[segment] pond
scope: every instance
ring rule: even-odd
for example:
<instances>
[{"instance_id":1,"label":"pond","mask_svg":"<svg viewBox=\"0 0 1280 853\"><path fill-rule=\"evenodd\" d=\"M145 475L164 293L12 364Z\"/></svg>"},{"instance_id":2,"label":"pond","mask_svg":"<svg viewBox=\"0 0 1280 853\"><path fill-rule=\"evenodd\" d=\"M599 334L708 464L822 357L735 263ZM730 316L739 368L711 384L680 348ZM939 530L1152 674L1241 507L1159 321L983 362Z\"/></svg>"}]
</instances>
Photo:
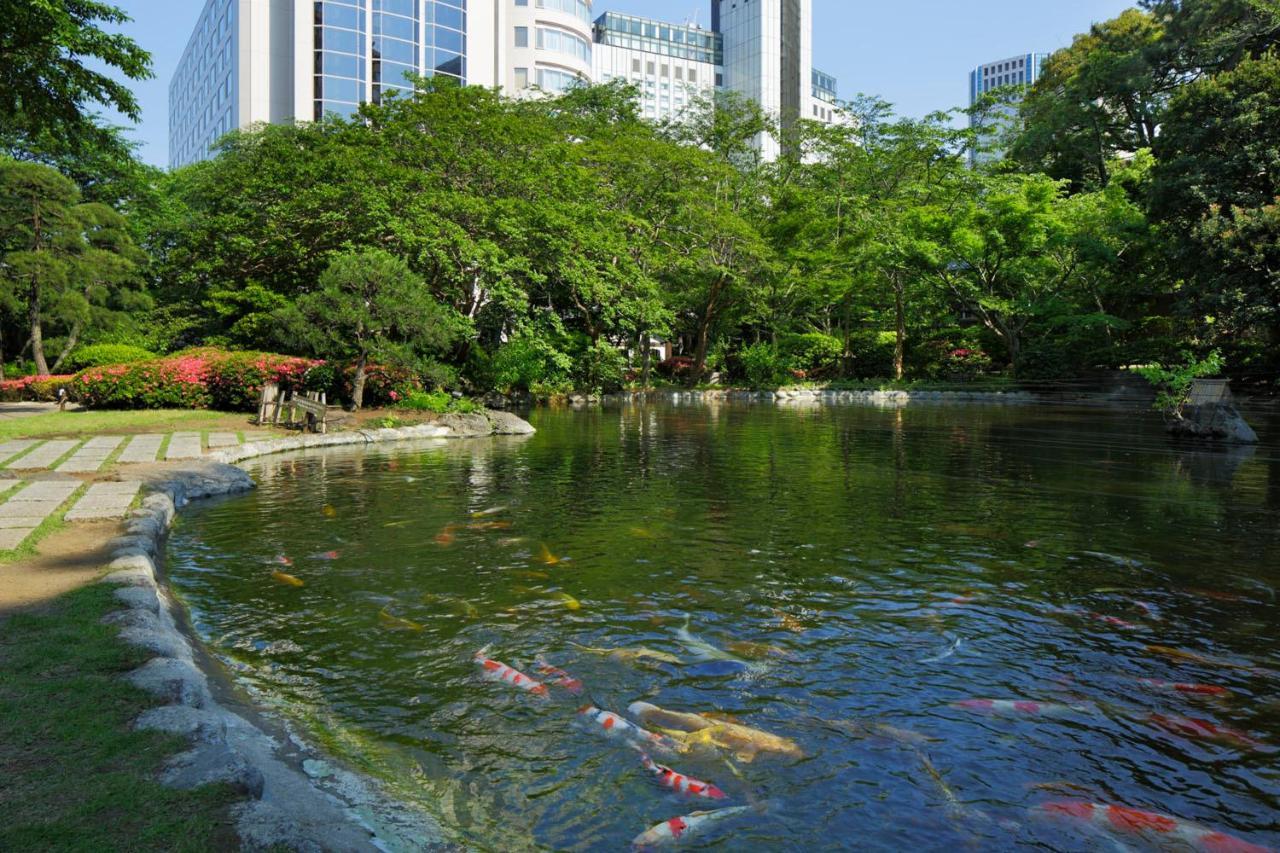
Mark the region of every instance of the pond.
<instances>
[{"instance_id":1,"label":"pond","mask_svg":"<svg viewBox=\"0 0 1280 853\"><path fill-rule=\"evenodd\" d=\"M1193 452L1167 443L1156 417L1140 412L1048 406L781 407L740 403L533 411L536 437L272 457L251 468L261 487L250 495L194 506L184 513L169 545L169 571L199 633L253 692L343 759L383 780L396 797L441 817L477 849L625 850L647 828L694 811L745 806L688 828L682 842L721 850L988 848L1245 850L1280 845L1280 461L1274 444L1235 453ZM719 787L722 800L675 792L643 764L638 746L677 772ZM497 679L473 658L479 650L544 685L533 693ZM587 704L657 730L658 743L606 730ZM688 718L627 712L633 702L710 716ZM1255 422L1266 441L1276 424Z\"/></svg>"}]
</instances>

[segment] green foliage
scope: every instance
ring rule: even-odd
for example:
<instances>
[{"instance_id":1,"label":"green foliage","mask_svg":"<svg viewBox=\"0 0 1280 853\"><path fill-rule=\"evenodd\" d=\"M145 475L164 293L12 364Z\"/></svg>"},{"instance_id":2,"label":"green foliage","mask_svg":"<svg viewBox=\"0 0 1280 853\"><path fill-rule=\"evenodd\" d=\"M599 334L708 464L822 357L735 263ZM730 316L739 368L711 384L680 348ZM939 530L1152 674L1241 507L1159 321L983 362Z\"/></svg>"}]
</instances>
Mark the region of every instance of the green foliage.
<instances>
[{"instance_id":1,"label":"green foliage","mask_svg":"<svg viewBox=\"0 0 1280 853\"><path fill-rule=\"evenodd\" d=\"M438 414L457 413L472 413L484 410L481 405L465 397L456 398L452 395L443 391L426 392L422 391L415 391L408 394L396 403L396 407L416 411L426 411Z\"/></svg>"},{"instance_id":2,"label":"green foliage","mask_svg":"<svg viewBox=\"0 0 1280 853\"><path fill-rule=\"evenodd\" d=\"M1137 372L1157 388L1157 396L1154 407L1169 417L1180 419L1190 397L1190 393L1196 379L1220 374L1225 364L1221 354L1215 350L1202 359L1198 359L1190 352L1182 352L1183 363L1165 366L1158 364L1136 368Z\"/></svg>"},{"instance_id":3,"label":"green foliage","mask_svg":"<svg viewBox=\"0 0 1280 853\"><path fill-rule=\"evenodd\" d=\"M754 388L774 388L786 384L796 378L791 373L791 360L780 352L774 344L767 342L759 342L745 347L737 354L744 378Z\"/></svg>"},{"instance_id":4,"label":"green foliage","mask_svg":"<svg viewBox=\"0 0 1280 853\"><path fill-rule=\"evenodd\" d=\"M503 344L493 356L491 368L495 388L505 393L510 391L569 390L573 360L570 355L557 349L542 337L522 336Z\"/></svg>"},{"instance_id":5,"label":"green foliage","mask_svg":"<svg viewBox=\"0 0 1280 853\"><path fill-rule=\"evenodd\" d=\"M70 371L75 372L91 367L120 364L154 359L158 356L149 350L139 347L122 344L96 344L77 348L66 361L66 366Z\"/></svg>"},{"instance_id":6,"label":"green foliage","mask_svg":"<svg viewBox=\"0 0 1280 853\"><path fill-rule=\"evenodd\" d=\"M819 332L780 335L777 348L782 357L786 359L790 369L801 371L810 379L829 379L838 377L841 370L841 364L845 349L844 345L838 338Z\"/></svg>"},{"instance_id":7,"label":"green foliage","mask_svg":"<svg viewBox=\"0 0 1280 853\"><path fill-rule=\"evenodd\" d=\"M588 345L575 357L572 378L575 390L593 393L615 393L623 387L626 359L620 349L604 340L600 340Z\"/></svg>"}]
</instances>

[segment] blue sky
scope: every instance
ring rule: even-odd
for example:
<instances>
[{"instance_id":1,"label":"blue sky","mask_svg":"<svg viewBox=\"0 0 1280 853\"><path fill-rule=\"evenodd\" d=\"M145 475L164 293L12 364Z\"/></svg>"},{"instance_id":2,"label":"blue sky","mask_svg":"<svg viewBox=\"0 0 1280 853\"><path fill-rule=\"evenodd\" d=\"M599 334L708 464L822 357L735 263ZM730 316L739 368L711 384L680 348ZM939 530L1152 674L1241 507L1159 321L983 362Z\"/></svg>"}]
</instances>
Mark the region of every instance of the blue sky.
<instances>
[{"instance_id":1,"label":"blue sky","mask_svg":"<svg viewBox=\"0 0 1280 853\"><path fill-rule=\"evenodd\" d=\"M967 71L977 64L1033 51L1051 51L1070 43L1072 36L1134 4L1126 0L986 0L979 4L944 0L814 0L815 65L839 78L841 97L873 93L895 104L902 114L915 116L962 105L966 97ZM167 86L203 3L199 0L114 0L136 20L124 29L153 54L156 78L136 86L143 108L142 123L133 131L148 162L167 165ZM697 18L703 26L709 26L709 0L596 0L597 11L613 10L677 21Z\"/></svg>"}]
</instances>

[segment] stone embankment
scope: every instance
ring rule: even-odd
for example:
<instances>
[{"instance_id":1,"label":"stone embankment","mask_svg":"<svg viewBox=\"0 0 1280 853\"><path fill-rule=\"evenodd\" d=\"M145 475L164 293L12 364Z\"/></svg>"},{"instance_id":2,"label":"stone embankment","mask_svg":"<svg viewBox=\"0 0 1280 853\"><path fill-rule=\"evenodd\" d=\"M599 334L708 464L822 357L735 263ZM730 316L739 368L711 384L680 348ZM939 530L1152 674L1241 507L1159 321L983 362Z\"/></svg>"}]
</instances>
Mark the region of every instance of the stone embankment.
<instances>
[{"instance_id":1,"label":"stone embankment","mask_svg":"<svg viewBox=\"0 0 1280 853\"><path fill-rule=\"evenodd\" d=\"M764 402L782 405L821 404L867 404L883 406L899 406L914 403L948 404L953 403L1024 404L1037 402L1037 395L1023 391L921 391L887 390L786 389L762 391L710 389L706 390L667 390L641 391L602 395L572 394L562 398L572 406L600 405L604 403L665 402L674 404L730 401L741 402ZM530 397L509 397L493 394L486 398L486 404L498 408L532 405L537 401Z\"/></svg>"},{"instance_id":2,"label":"stone embankment","mask_svg":"<svg viewBox=\"0 0 1280 853\"><path fill-rule=\"evenodd\" d=\"M256 487L248 473L233 464L256 457L302 449L416 440L531 434L534 428L509 412L445 416L435 423L403 428L302 436L255 442L211 453L201 460L162 470L147 486L147 496L129 518L124 534L111 542L111 560L104 583L112 584L121 607L104 620L120 628L120 638L153 656L126 678L166 703L145 712L134 724L140 729L158 730L189 738L190 749L170 760L160 781L175 788L192 788L215 782L229 784L247 798L237 811L238 831L246 849L368 851L389 849L457 849L444 829L428 816L408 814L385 804L371 781L333 766L288 733L274 732L248 708L239 708L197 641L185 629L185 614L168 589L160 564L163 542L178 510L193 500L248 491Z\"/></svg>"}]
</instances>

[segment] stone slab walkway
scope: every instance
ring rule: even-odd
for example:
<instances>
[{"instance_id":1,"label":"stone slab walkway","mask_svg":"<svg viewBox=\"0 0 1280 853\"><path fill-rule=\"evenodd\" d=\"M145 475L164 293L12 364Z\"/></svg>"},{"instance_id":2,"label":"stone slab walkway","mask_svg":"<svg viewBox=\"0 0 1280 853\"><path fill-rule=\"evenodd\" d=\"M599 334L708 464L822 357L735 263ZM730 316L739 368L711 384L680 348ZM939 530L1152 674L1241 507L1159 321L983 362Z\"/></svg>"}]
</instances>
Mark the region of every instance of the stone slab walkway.
<instances>
[{"instance_id":1,"label":"stone slab walkway","mask_svg":"<svg viewBox=\"0 0 1280 853\"><path fill-rule=\"evenodd\" d=\"M166 437L164 434L144 434L133 437L116 461L123 464L153 462L157 460L160 449Z\"/></svg>"},{"instance_id":2,"label":"stone slab walkway","mask_svg":"<svg viewBox=\"0 0 1280 853\"><path fill-rule=\"evenodd\" d=\"M11 550L17 548L46 519L55 513L59 507L69 499L81 485L79 481L71 480L34 482L24 487L0 506L0 550Z\"/></svg>"},{"instance_id":3,"label":"stone slab walkway","mask_svg":"<svg viewBox=\"0 0 1280 853\"><path fill-rule=\"evenodd\" d=\"M124 440L124 436L99 436L90 439L83 445L68 459L60 465L56 470L67 473L90 473L98 471L103 465L108 457L119 447Z\"/></svg>"},{"instance_id":4,"label":"stone slab walkway","mask_svg":"<svg viewBox=\"0 0 1280 853\"><path fill-rule=\"evenodd\" d=\"M17 439L8 441L0 444L0 466L4 463L38 443L38 440L28 439Z\"/></svg>"},{"instance_id":5,"label":"stone slab walkway","mask_svg":"<svg viewBox=\"0 0 1280 853\"><path fill-rule=\"evenodd\" d=\"M44 443L9 466L16 470L30 470L44 468L49 468L61 458L74 449L80 444L80 440L52 440Z\"/></svg>"},{"instance_id":6,"label":"stone slab walkway","mask_svg":"<svg viewBox=\"0 0 1280 853\"><path fill-rule=\"evenodd\" d=\"M203 451L200 433L174 433L171 438L165 458L168 460L197 458L201 456Z\"/></svg>"},{"instance_id":7,"label":"stone slab walkway","mask_svg":"<svg viewBox=\"0 0 1280 853\"><path fill-rule=\"evenodd\" d=\"M65 520L74 521L124 518L143 484L139 481L122 481L120 482L102 482L91 485L87 491L65 515Z\"/></svg>"},{"instance_id":8,"label":"stone slab walkway","mask_svg":"<svg viewBox=\"0 0 1280 853\"><path fill-rule=\"evenodd\" d=\"M209 449L232 447L239 445L239 436L235 433L210 433L208 437L208 445Z\"/></svg>"}]
</instances>

